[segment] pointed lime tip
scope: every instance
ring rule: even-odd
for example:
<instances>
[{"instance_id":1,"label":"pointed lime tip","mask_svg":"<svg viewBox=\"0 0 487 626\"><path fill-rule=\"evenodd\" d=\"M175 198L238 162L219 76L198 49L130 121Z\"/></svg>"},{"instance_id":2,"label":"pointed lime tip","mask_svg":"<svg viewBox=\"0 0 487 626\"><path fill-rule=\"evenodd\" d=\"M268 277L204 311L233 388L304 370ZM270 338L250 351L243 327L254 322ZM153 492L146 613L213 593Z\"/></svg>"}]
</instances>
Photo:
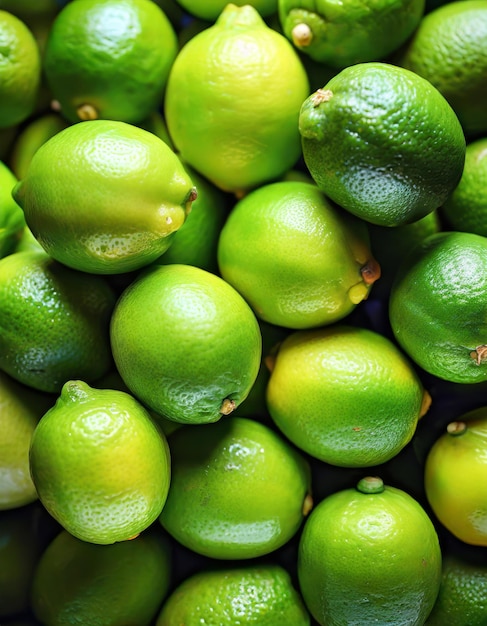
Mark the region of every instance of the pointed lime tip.
<instances>
[{"instance_id":1,"label":"pointed lime tip","mask_svg":"<svg viewBox=\"0 0 487 626\"><path fill-rule=\"evenodd\" d=\"M383 481L380 477L372 476L368 476L361 479L358 483L356 489L360 492L364 494L375 494L384 492L385 487Z\"/></svg>"}]
</instances>

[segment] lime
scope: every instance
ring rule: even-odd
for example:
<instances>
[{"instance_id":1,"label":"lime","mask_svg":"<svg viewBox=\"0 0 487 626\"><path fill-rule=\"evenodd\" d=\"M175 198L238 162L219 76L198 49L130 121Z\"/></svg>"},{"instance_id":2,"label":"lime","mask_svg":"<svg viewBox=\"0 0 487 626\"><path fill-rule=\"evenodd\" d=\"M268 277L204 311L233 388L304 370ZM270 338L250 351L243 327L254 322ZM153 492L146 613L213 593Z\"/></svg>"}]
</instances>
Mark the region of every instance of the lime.
<instances>
[{"instance_id":1,"label":"lime","mask_svg":"<svg viewBox=\"0 0 487 626\"><path fill-rule=\"evenodd\" d=\"M423 626L435 602L441 582L441 551L434 525L420 504L404 491L384 484L380 478L368 476L360 480L356 488L345 489L330 495L317 504L306 521L300 539L298 557L298 574L300 587L305 603L313 616L321 626L337 626L345 624L406 624L410 626Z\"/></svg>"},{"instance_id":2,"label":"lime","mask_svg":"<svg viewBox=\"0 0 487 626\"><path fill-rule=\"evenodd\" d=\"M288 336L280 345L274 358L268 360L271 371L267 389L267 404L271 417L279 429L298 447L314 457L333 465L348 467L367 467L386 462L397 454L413 438L419 417L428 409L431 399L410 362L391 340L373 331L353 326L334 325L317 330L296 331Z\"/></svg>"},{"instance_id":3,"label":"lime","mask_svg":"<svg viewBox=\"0 0 487 626\"><path fill-rule=\"evenodd\" d=\"M177 53L177 37L172 24L162 9L154 2L147 0L78 0L65 5L54 19L45 47L43 66L47 82L54 97L60 104L62 114L71 122L101 118L135 123L141 121L161 105L168 75Z\"/></svg>"},{"instance_id":4,"label":"lime","mask_svg":"<svg viewBox=\"0 0 487 626\"><path fill-rule=\"evenodd\" d=\"M63 384L72 377L85 377L89 382L106 373L112 364L109 336L109 323L115 302L115 294L103 277L78 272L66 267L50 258L44 251L26 251L14 253L0 260L0 368L20 382L39 390L54 393L59 392Z\"/></svg>"},{"instance_id":5,"label":"lime","mask_svg":"<svg viewBox=\"0 0 487 626\"><path fill-rule=\"evenodd\" d=\"M261 357L262 341L258 323L251 309L235 289L221 278L203 269L187 265L173 264L169 265L155 265L139 275L123 292L114 310L111 325L112 351L116 366L124 382L134 395L154 411L177 422L198 423L214 422L235 409L247 396L257 376Z\"/></svg>"},{"instance_id":6,"label":"lime","mask_svg":"<svg viewBox=\"0 0 487 626\"><path fill-rule=\"evenodd\" d=\"M406 69L382 62L368 62L346 67L303 102L299 118L304 161L319 188L340 206L369 222L384 226L396 226L418 220L441 205L459 182L464 165L466 145L462 127L452 108L441 94L429 81Z\"/></svg>"},{"instance_id":7,"label":"lime","mask_svg":"<svg viewBox=\"0 0 487 626\"><path fill-rule=\"evenodd\" d=\"M424 13L425 0L376 0L364 3L360 0L352 0L342 3L327 0L311 3L306 0L280 0L278 5L280 22L286 35L298 49L320 63L341 69L356 63L381 60L400 47L413 33L418 26Z\"/></svg>"},{"instance_id":8,"label":"lime","mask_svg":"<svg viewBox=\"0 0 487 626\"><path fill-rule=\"evenodd\" d=\"M218 245L218 261L222 277L236 288L248 302L260 319L269 323L289 328L309 328L331 323L345 317L368 296L371 287L380 274L380 269L370 253L367 229L365 223L333 205L315 185L298 181L284 181L264 185L250 192L233 207L221 232Z\"/></svg>"},{"instance_id":9,"label":"lime","mask_svg":"<svg viewBox=\"0 0 487 626\"><path fill-rule=\"evenodd\" d=\"M236 566L228 568L209 569L195 573L183 581L171 594L164 604L156 622L156 626L171 626L182 623L186 626L200 626L207 622L210 615L213 623L222 626L250 626L254 624L261 626L309 626L310 619L299 594L293 586L290 575L282 566L274 565L260 565Z\"/></svg>"},{"instance_id":10,"label":"lime","mask_svg":"<svg viewBox=\"0 0 487 626\"><path fill-rule=\"evenodd\" d=\"M399 64L425 78L439 90L448 101L456 113L467 135L478 135L487 131L487 114L484 103L487 93L485 77L487 70L487 6L484 0L457 0L437 7L424 16L412 37L398 59Z\"/></svg>"},{"instance_id":11,"label":"lime","mask_svg":"<svg viewBox=\"0 0 487 626\"><path fill-rule=\"evenodd\" d=\"M0 9L0 47L2 51L0 66L0 128L4 128L14 126L26 120L34 111L40 86L41 76L41 60L38 45L31 31L21 19L9 12Z\"/></svg>"},{"instance_id":12,"label":"lime","mask_svg":"<svg viewBox=\"0 0 487 626\"><path fill-rule=\"evenodd\" d=\"M26 175L14 189L14 197L23 209L28 226L44 248L52 257L72 268L91 273L120 273L132 271L150 263L169 247L172 234L182 225L196 195L192 182L174 152L157 136L133 125L118 121L98 120L74 124L57 133L42 145L33 156Z\"/></svg>"},{"instance_id":13,"label":"lime","mask_svg":"<svg viewBox=\"0 0 487 626\"><path fill-rule=\"evenodd\" d=\"M159 519L163 527L180 543L194 552L215 559L251 559L273 552L290 540L298 531L305 516L313 506L310 491L310 468L305 458L271 428L255 420L234 416L228 416L216 423L203 426L186 425L173 432L168 439L171 452L172 474L168 498Z\"/></svg>"},{"instance_id":14,"label":"lime","mask_svg":"<svg viewBox=\"0 0 487 626\"><path fill-rule=\"evenodd\" d=\"M487 496L484 486L487 479L487 407L482 406L460 416L458 420L449 423L444 431L433 444L427 455L425 466L425 492L434 513L441 523L456 537L465 543L487 547Z\"/></svg>"},{"instance_id":15,"label":"lime","mask_svg":"<svg viewBox=\"0 0 487 626\"><path fill-rule=\"evenodd\" d=\"M165 436L157 427L144 407L129 394L115 390L93 389L83 382L74 380L66 382L55 404L39 421L32 436L30 455L31 474L41 502L47 510L69 533L83 541L99 544L108 544L133 538L151 525L159 516L166 500L170 479L170 455Z\"/></svg>"},{"instance_id":16,"label":"lime","mask_svg":"<svg viewBox=\"0 0 487 626\"><path fill-rule=\"evenodd\" d=\"M307 74L295 50L284 36L267 26L255 8L249 4L239 7L231 3L223 10L215 23L192 37L181 49L172 67L168 80L164 108L166 121L171 138L182 160L224 191L239 193L280 177L297 162L300 156L300 139L297 125L300 106L309 93Z\"/></svg>"},{"instance_id":17,"label":"lime","mask_svg":"<svg viewBox=\"0 0 487 626\"><path fill-rule=\"evenodd\" d=\"M487 306L486 292L487 286L487 239L477 234L448 231L428 236L405 258L396 275L389 298L389 317L394 337L409 356L425 371L439 378L457 383L477 383L487 379L487 367L485 361L487 351L485 346L487 330L485 313Z\"/></svg>"},{"instance_id":18,"label":"lime","mask_svg":"<svg viewBox=\"0 0 487 626\"><path fill-rule=\"evenodd\" d=\"M12 253L15 249L19 241L25 225L24 215L20 207L12 197L12 191L19 180L12 171L4 162L0 161L0 258Z\"/></svg>"},{"instance_id":19,"label":"lime","mask_svg":"<svg viewBox=\"0 0 487 626\"><path fill-rule=\"evenodd\" d=\"M145 626L151 624L169 588L171 573L171 557L169 544L164 534L155 527L148 530L133 540L110 545L95 545L75 538L66 531L61 531L45 549L35 571L31 593L31 604L34 613L44 626L58 626L71 623L74 615L79 624L94 626L117 626L121 624L135 624Z\"/></svg>"},{"instance_id":20,"label":"lime","mask_svg":"<svg viewBox=\"0 0 487 626\"><path fill-rule=\"evenodd\" d=\"M215 21L228 4L228 0L205 0L205 3L198 0L178 0L179 4L191 15L210 22ZM232 4L237 7L249 5L256 9L262 17L267 17L271 16L277 11L278 5L278 0L235 0Z\"/></svg>"}]
</instances>

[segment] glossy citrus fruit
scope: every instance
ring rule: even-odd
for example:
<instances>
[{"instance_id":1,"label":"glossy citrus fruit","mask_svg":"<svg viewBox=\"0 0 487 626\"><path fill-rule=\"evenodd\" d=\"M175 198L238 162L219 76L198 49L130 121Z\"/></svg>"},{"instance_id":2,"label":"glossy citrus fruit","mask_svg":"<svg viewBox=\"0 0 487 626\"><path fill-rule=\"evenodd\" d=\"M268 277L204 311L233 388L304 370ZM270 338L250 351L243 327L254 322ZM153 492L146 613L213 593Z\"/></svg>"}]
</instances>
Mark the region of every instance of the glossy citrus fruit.
<instances>
[{"instance_id":1,"label":"glossy citrus fruit","mask_svg":"<svg viewBox=\"0 0 487 626\"><path fill-rule=\"evenodd\" d=\"M45 412L53 405L54 401L50 395L41 393L19 383L0 369L0 425L2 436L0 443L0 510L11 509L21 507L37 499L37 493L30 474L29 459L29 452L32 435L38 422Z\"/></svg>"},{"instance_id":2,"label":"glossy citrus fruit","mask_svg":"<svg viewBox=\"0 0 487 626\"><path fill-rule=\"evenodd\" d=\"M0 259L14 251L19 241L25 225L24 215L20 207L15 201L12 196L12 191L18 181L17 177L9 167L4 162L0 161Z\"/></svg>"},{"instance_id":3,"label":"glossy citrus fruit","mask_svg":"<svg viewBox=\"0 0 487 626\"><path fill-rule=\"evenodd\" d=\"M0 67L0 128L10 127L25 121L33 112L37 102L41 79L41 57L37 43L31 31L21 19L7 11L0 9L0 45L2 52Z\"/></svg>"},{"instance_id":4,"label":"glossy citrus fruit","mask_svg":"<svg viewBox=\"0 0 487 626\"><path fill-rule=\"evenodd\" d=\"M23 209L28 226L41 244L51 256L66 265L85 272L110 274L129 272L150 263L169 247L172 234L183 224L192 202L196 197L196 190L177 156L159 137L138 127L119 121L96 120L72 125L54 135L38 149L31 161L26 175L14 189L14 197Z\"/></svg>"},{"instance_id":5,"label":"glossy citrus fruit","mask_svg":"<svg viewBox=\"0 0 487 626\"><path fill-rule=\"evenodd\" d=\"M487 200L484 192L487 181L487 137L467 143L465 164L460 182L444 203L441 209L442 215L451 229L455 230L475 233L487 237Z\"/></svg>"},{"instance_id":6,"label":"glossy citrus fruit","mask_svg":"<svg viewBox=\"0 0 487 626\"><path fill-rule=\"evenodd\" d=\"M70 533L81 540L99 544L108 544L133 538L151 525L159 516L166 500L170 479L170 455L165 436L157 427L144 407L130 395L121 391L90 388L85 382L72 380L65 384L55 404L39 421L32 437L30 456L31 474L41 502L50 514Z\"/></svg>"},{"instance_id":7,"label":"glossy citrus fruit","mask_svg":"<svg viewBox=\"0 0 487 626\"><path fill-rule=\"evenodd\" d=\"M216 559L251 559L273 552L283 545L295 535L312 506L310 491L310 468L305 458L271 428L255 420L233 416L229 416L216 423L203 426L186 425L174 431L168 438L171 451L172 475L168 498L159 519L163 527L180 543L194 552Z\"/></svg>"},{"instance_id":8,"label":"glossy citrus fruit","mask_svg":"<svg viewBox=\"0 0 487 626\"><path fill-rule=\"evenodd\" d=\"M331 323L346 316L367 297L374 282L380 276L380 269L371 254L366 224L332 205L315 185L298 181L283 181L262 186L252 191L236 203L222 229L218 244L218 261L221 275L240 292L261 320L288 328L309 328Z\"/></svg>"},{"instance_id":9,"label":"glossy citrus fruit","mask_svg":"<svg viewBox=\"0 0 487 626\"><path fill-rule=\"evenodd\" d=\"M71 123L82 120L109 119L137 123L161 105L168 75L177 53L177 37L172 24L162 9L154 2L147 0L78 0L65 5L58 14L49 32L43 59L44 73L53 96L59 103L63 114Z\"/></svg>"},{"instance_id":10,"label":"glossy citrus fruit","mask_svg":"<svg viewBox=\"0 0 487 626\"><path fill-rule=\"evenodd\" d=\"M171 594L163 605L156 622L156 626L171 626L182 623L186 626L199 626L210 618L220 626L250 626L254 624L261 626L309 626L310 618L297 591L293 585L289 573L280 565L253 565L226 568L209 569L198 572L185 579Z\"/></svg>"},{"instance_id":11,"label":"glossy citrus fruit","mask_svg":"<svg viewBox=\"0 0 487 626\"><path fill-rule=\"evenodd\" d=\"M298 161L300 154L300 139L297 125L300 106L309 93L308 78L296 51L284 36L267 26L255 8L249 4L239 7L231 3L226 6L215 23L192 37L181 49L172 67L167 84L164 109L169 133L182 159L217 186L226 191L239 193L281 176Z\"/></svg>"},{"instance_id":12,"label":"glossy citrus fruit","mask_svg":"<svg viewBox=\"0 0 487 626\"><path fill-rule=\"evenodd\" d=\"M394 336L405 351L422 369L440 378L456 383L477 383L487 379L486 316L487 301L486 297L487 239L479 235L452 231L445 231L428 236L405 258L396 275L391 291L389 303L389 318Z\"/></svg>"},{"instance_id":13,"label":"glossy citrus fruit","mask_svg":"<svg viewBox=\"0 0 487 626\"><path fill-rule=\"evenodd\" d=\"M447 552L443 554L442 577L439 595L426 623L429 626L483 626L485 621L487 602L487 562L480 560L470 560L460 555Z\"/></svg>"},{"instance_id":14,"label":"glossy citrus fruit","mask_svg":"<svg viewBox=\"0 0 487 626\"><path fill-rule=\"evenodd\" d=\"M61 531L46 548L36 568L31 591L31 605L34 613L44 626L58 626L71 623L74 614L79 623L95 626L115 626L121 624L136 624L140 626L148 626L156 614L169 588L171 577L171 561L170 546L164 534L154 527L132 540L110 545L95 545L75 538L66 531Z\"/></svg>"},{"instance_id":15,"label":"glossy citrus fruit","mask_svg":"<svg viewBox=\"0 0 487 626\"><path fill-rule=\"evenodd\" d=\"M210 22L215 21L228 4L228 0L206 0L202 2L198 0L178 0L178 3L191 15ZM277 10L278 4L278 0L237 0L231 3L237 6L250 5L257 10L262 17L267 17L273 15Z\"/></svg>"},{"instance_id":16,"label":"glossy citrus fruit","mask_svg":"<svg viewBox=\"0 0 487 626\"><path fill-rule=\"evenodd\" d=\"M411 71L384 62L370 62L348 66L331 79L325 86L308 97L302 105L299 121L304 161L319 188L340 206L369 222L384 226L396 226L415 221L439 207L459 182L464 165L466 145L463 130L452 108L441 94L430 82Z\"/></svg>"},{"instance_id":17,"label":"glossy citrus fruit","mask_svg":"<svg viewBox=\"0 0 487 626\"><path fill-rule=\"evenodd\" d=\"M327 463L347 467L368 467L385 462L395 456L413 438L419 417L429 408L431 399L408 358L385 336L370 330L352 326L332 325L318 330L297 331L289 335L280 345L274 358L268 359L271 371L267 389L267 405L272 419L285 436L307 453Z\"/></svg>"},{"instance_id":18,"label":"glossy citrus fruit","mask_svg":"<svg viewBox=\"0 0 487 626\"><path fill-rule=\"evenodd\" d=\"M66 381L74 377L81 377L91 381L105 374L111 366L112 360L109 338L109 322L115 303L115 294L103 277L77 272L55 261L44 252L35 250L14 253L0 260L0 368L20 382L41 391L57 393Z\"/></svg>"},{"instance_id":19,"label":"glossy citrus fruit","mask_svg":"<svg viewBox=\"0 0 487 626\"><path fill-rule=\"evenodd\" d=\"M456 421L449 423L446 429L434 443L427 456L425 466L425 492L432 509L439 520L453 535L465 543L487 547L487 494L484 487L487 476L487 407L481 407L463 415Z\"/></svg>"},{"instance_id":20,"label":"glossy citrus fruit","mask_svg":"<svg viewBox=\"0 0 487 626\"><path fill-rule=\"evenodd\" d=\"M278 4L280 22L286 35L298 49L315 60L330 67L342 68L356 63L380 60L386 57L401 46L414 32L423 16L425 4L424 0L376 0L366 3L355 0L339 3L328 0L312 3L302 0L280 0Z\"/></svg>"},{"instance_id":21,"label":"glossy citrus fruit","mask_svg":"<svg viewBox=\"0 0 487 626\"><path fill-rule=\"evenodd\" d=\"M300 588L305 602L312 615L321 626L338 626L344 624L406 624L410 626L423 626L435 602L441 582L441 551L434 525L420 504L404 491L384 484L380 478L367 476L359 481L356 488L345 489L330 495L317 504L306 521L300 539L297 565Z\"/></svg>"},{"instance_id":22,"label":"glossy citrus fruit","mask_svg":"<svg viewBox=\"0 0 487 626\"><path fill-rule=\"evenodd\" d=\"M487 95L485 77L487 70L487 6L483 0L458 0L454 2L448 2L425 15L406 47L397 60L400 64L430 81L444 96L455 111L467 135L478 135L487 131L487 113L483 103Z\"/></svg>"},{"instance_id":23,"label":"glossy citrus fruit","mask_svg":"<svg viewBox=\"0 0 487 626\"><path fill-rule=\"evenodd\" d=\"M251 309L237 291L220 277L195 266L173 264L169 265L155 265L139 275L123 292L114 310L111 325L111 345L116 366L123 380L132 393L153 410L174 421L186 423L200 423L213 422L230 413L246 398L258 373L261 356L262 340L258 323Z\"/></svg>"}]
</instances>

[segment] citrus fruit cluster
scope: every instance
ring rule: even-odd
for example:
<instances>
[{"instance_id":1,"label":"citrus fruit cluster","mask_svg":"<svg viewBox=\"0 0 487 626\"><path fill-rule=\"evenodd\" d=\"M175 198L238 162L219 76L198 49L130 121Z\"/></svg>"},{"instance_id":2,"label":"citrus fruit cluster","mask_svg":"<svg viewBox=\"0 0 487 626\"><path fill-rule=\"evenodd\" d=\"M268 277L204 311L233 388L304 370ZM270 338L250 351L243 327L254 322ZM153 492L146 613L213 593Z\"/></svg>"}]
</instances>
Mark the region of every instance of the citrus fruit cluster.
<instances>
[{"instance_id":1,"label":"citrus fruit cluster","mask_svg":"<svg viewBox=\"0 0 487 626\"><path fill-rule=\"evenodd\" d=\"M484 0L244 0L0 0L0 427L0 621L3 626L235 626L424 626L485 626L487 622L487 400L487 4Z\"/></svg>"}]
</instances>

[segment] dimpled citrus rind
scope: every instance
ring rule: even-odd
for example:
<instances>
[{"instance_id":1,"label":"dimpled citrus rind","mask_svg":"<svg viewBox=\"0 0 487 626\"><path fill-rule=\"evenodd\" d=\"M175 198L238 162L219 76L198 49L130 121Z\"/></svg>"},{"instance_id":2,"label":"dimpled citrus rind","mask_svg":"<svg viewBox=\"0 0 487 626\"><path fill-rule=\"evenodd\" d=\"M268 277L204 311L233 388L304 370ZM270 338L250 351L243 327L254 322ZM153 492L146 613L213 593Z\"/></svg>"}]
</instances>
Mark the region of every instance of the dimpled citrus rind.
<instances>
[{"instance_id":1,"label":"dimpled citrus rind","mask_svg":"<svg viewBox=\"0 0 487 626\"><path fill-rule=\"evenodd\" d=\"M452 108L438 90L425 79L410 71L387 63L371 62L347 67L332 78L324 87L308 97L302 104L299 121L304 161L319 188L335 202L358 217L377 225L396 226L418 220L441 205L459 182L464 165L466 145L462 128Z\"/></svg>"},{"instance_id":2,"label":"dimpled citrus rind","mask_svg":"<svg viewBox=\"0 0 487 626\"><path fill-rule=\"evenodd\" d=\"M387 338L367 329L337 325L313 331L298 331L290 335L280 344L272 368L266 392L267 407L275 424L296 446L312 456L330 464L345 467L367 467L383 463L394 457L413 437L421 411L425 391L409 359Z\"/></svg>"},{"instance_id":3,"label":"dimpled citrus rind","mask_svg":"<svg viewBox=\"0 0 487 626\"><path fill-rule=\"evenodd\" d=\"M148 264L162 254L170 245L171 235L183 224L195 193L192 182L179 159L163 141L148 131L120 121L95 120L72 125L54 135L39 148L32 159L26 176L13 190L14 197L23 209L27 224L44 249L54 258L66 265L84 272L108 274L129 272Z\"/></svg>"},{"instance_id":4,"label":"dimpled citrus rind","mask_svg":"<svg viewBox=\"0 0 487 626\"><path fill-rule=\"evenodd\" d=\"M448 381L460 383L476 383L487 380L487 366L483 357L483 347L486 342L487 330L485 311L487 307L486 291L487 287L487 239L475 234L449 231L433 234L424 239L402 263L394 280L389 301L389 319L395 339L414 362L427 372Z\"/></svg>"},{"instance_id":5,"label":"dimpled citrus rind","mask_svg":"<svg viewBox=\"0 0 487 626\"><path fill-rule=\"evenodd\" d=\"M170 479L170 454L165 437L152 421L145 408L127 393L114 390L95 390L81 381L70 381L65 384L55 405L42 418L33 433L30 452L31 474L41 502L48 512L71 534L81 540L98 544L110 544L132 538L150 526L160 514L166 500Z\"/></svg>"},{"instance_id":6,"label":"dimpled citrus rind","mask_svg":"<svg viewBox=\"0 0 487 626\"><path fill-rule=\"evenodd\" d=\"M115 364L126 385L135 396L157 413L177 422L197 424L216 421L239 405L247 396L258 374L262 349L262 338L257 320L250 307L235 289L221 278L203 269L188 265L172 264L168 265L155 265L142 273L122 294L114 310L111 325L111 344Z\"/></svg>"},{"instance_id":7,"label":"dimpled citrus rind","mask_svg":"<svg viewBox=\"0 0 487 626\"><path fill-rule=\"evenodd\" d=\"M362 272L372 261L366 224L333 205L315 185L299 181L286 181L264 185L250 192L235 204L222 229L218 244L218 261L221 275L241 293L261 320L288 328L308 328L329 324L345 317L365 298L373 287L371 282L365 282Z\"/></svg>"},{"instance_id":8,"label":"dimpled citrus rind","mask_svg":"<svg viewBox=\"0 0 487 626\"><path fill-rule=\"evenodd\" d=\"M280 548L295 535L312 503L310 499L310 468L305 458L274 430L256 420L229 415L216 423L200 428L184 425L169 436L172 464L171 484L167 501L159 519L163 527L180 543L194 552L211 558L227 560L250 559L268 554Z\"/></svg>"}]
</instances>

